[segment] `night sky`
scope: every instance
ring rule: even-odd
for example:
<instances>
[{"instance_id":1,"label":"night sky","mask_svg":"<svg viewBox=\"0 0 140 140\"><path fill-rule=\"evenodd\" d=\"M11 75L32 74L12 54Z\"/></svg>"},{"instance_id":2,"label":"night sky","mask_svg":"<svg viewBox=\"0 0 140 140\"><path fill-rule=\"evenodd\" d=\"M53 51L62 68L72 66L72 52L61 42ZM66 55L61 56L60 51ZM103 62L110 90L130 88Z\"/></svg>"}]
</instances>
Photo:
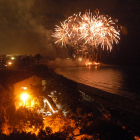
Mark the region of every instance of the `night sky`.
<instances>
[{"instance_id":1,"label":"night sky","mask_svg":"<svg viewBox=\"0 0 140 140\"><path fill-rule=\"evenodd\" d=\"M140 4L140 0L0 0L0 54L30 54L35 54L40 53L46 55L55 56L55 49L51 46L47 35L49 30L53 30L56 24L58 25L67 18L75 13L79 13L80 12L85 13L86 9L92 12L99 8L100 14L112 16L112 19L118 19L118 23L127 29L127 31L121 31L121 39L119 44L121 59L127 61L131 59L132 62L140 60L140 48L139 44L140 40L140 9L139 11Z\"/></svg>"}]
</instances>

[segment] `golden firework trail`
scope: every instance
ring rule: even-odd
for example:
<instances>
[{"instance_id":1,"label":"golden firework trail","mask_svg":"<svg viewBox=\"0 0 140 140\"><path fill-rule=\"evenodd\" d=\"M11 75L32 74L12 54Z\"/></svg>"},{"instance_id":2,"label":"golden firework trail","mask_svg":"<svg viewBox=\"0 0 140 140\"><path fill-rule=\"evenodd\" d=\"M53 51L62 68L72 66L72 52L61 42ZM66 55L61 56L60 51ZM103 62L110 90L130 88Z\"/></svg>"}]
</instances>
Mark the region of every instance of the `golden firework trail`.
<instances>
[{"instance_id":1,"label":"golden firework trail","mask_svg":"<svg viewBox=\"0 0 140 140\"><path fill-rule=\"evenodd\" d=\"M61 22L61 26L57 26L56 24L55 32L51 35L56 39L55 43L58 44L62 43L62 46L66 46L66 44L69 44L73 46L76 44L81 44L83 50L87 50L87 46L92 46L93 49L97 48L100 44L103 49L104 49L105 45L111 52L112 46L114 43L118 44L120 39L120 31L118 28L117 23L116 25L117 20L113 21L110 16L99 15L99 11L96 11L96 14L92 15L93 14L89 12L85 12L84 16L83 14L82 16L81 13L72 15L62 23Z\"/></svg>"}]
</instances>

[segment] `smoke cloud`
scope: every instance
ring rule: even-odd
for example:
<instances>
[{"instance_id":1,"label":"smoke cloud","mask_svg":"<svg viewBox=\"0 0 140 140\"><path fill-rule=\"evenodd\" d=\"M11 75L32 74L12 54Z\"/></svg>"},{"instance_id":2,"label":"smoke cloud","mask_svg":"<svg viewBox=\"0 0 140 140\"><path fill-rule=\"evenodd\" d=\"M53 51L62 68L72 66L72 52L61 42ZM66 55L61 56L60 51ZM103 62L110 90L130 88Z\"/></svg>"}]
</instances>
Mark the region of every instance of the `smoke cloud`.
<instances>
[{"instance_id":1,"label":"smoke cloud","mask_svg":"<svg viewBox=\"0 0 140 140\"><path fill-rule=\"evenodd\" d=\"M105 1L99 0L59 0L0 0L0 54L36 54L40 53L41 54L55 57L57 52L53 46L53 41L50 35L55 27L55 25L60 25L60 22L62 22L70 16L76 13L80 12L84 13L86 9L92 12L98 8L101 14L105 14L110 16L113 18L117 18L122 27L127 27L122 30L123 34L127 34L128 31L129 38L133 37L133 41L130 39L126 39L126 45L123 44L123 46L127 46L131 44L131 42L136 42L136 44L139 44L136 37L139 35L139 19L138 21L139 13L139 0L131 0L127 1L125 0L121 1L115 0L103 0ZM137 33L134 31L137 30Z\"/></svg>"},{"instance_id":2,"label":"smoke cloud","mask_svg":"<svg viewBox=\"0 0 140 140\"><path fill-rule=\"evenodd\" d=\"M86 59L78 57L79 58L72 60L74 59L69 58L65 59L57 58L53 61L49 61L48 64L48 66L53 67L68 67L83 66L87 66L85 65L92 61L88 60L90 59Z\"/></svg>"},{"instance_id":3,"label":"smoke cloud","mask_svg":"<svg viewBox=\"0 0 140 140\"><path fill-rule=\"evenodd\" d=\"M35 54L40 53L43 55L55 55L55 50L52 45L52 38L49 36L52 34L52 30L48 29L46 29L39 19L42 15L33 16L32 12L35 2L34 0L20 0L22 1L16 0L10 0L4 1L6 0L1 0L0 5L0 14L1 18L0 23L0 44L1 54L4 53L12 53L17 54L15 53L22 54Z\"/></svg>"}]
</instances>

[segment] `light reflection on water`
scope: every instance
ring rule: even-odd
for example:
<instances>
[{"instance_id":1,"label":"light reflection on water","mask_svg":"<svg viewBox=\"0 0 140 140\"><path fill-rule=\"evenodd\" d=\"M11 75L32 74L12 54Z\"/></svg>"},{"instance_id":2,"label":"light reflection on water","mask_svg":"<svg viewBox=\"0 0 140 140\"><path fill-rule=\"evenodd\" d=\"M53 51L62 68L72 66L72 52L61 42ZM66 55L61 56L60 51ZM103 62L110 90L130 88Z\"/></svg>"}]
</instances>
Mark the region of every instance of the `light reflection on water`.
<instances>
[{"instance_id":1,"label":"light reflection on water","mask_svg":"<svg viewBox=\"0 0 140 140\"><path fill-rule=\"evenodd\" d=\"M103 67L91 66L89 67L73 67L61 68L56 69L56 72L62 75L67 78L83 84L98 88L99 89L112 93L121 95L126 96L132 96L136 95L135 93L139 94L139 88L138 84L140 76L139 74L139 70L135 69L136 68L132 69L131 67L114 67L116 66L110 67L109 66Z\"/></svg>"}]
</instances>

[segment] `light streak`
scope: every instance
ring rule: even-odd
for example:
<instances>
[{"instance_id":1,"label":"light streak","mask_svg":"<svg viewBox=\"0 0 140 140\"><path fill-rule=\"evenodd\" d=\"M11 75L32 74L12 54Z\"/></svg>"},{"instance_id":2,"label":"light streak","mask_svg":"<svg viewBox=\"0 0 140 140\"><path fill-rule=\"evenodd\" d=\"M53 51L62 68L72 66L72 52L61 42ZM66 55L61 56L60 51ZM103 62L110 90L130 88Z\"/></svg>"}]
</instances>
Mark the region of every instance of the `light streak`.
<instances>
[{"instance_id":1,"label":"light streak","mask_svg":"<svg viewBox=\"0 0 140 140\"><path fill-rule=\"evenodd\" d=\"M45 99L44 102L48 102L47 103L54 114L55 112L56 114L57 110L55 111L47 99Z\"/></svg>"}]
</instances>

